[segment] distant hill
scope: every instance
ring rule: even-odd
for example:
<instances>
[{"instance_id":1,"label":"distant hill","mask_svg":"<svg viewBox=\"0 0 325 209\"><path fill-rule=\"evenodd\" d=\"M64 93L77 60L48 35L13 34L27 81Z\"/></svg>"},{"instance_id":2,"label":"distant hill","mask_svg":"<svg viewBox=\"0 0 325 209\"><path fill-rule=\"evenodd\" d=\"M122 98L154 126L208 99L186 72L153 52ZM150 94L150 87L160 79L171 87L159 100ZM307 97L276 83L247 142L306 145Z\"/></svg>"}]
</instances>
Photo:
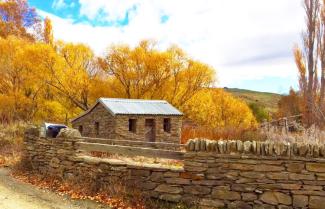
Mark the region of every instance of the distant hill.
<instances>
[{"instance_id":1,"label":"distant hill","mask_svg":"<svg viewBox=\"0 0 325 209\"><path fill-rule=\"evenodd\" d=\"M281 96L280 94L265 92L261 92L249 90L234 88L229 88L225 87L224 90L243 100L244 101L249 104L252 103L256 103L263 106L269 111L272 113L276 112L277 108L278 101L280 100Z\"/></svg>"}]
</instances>

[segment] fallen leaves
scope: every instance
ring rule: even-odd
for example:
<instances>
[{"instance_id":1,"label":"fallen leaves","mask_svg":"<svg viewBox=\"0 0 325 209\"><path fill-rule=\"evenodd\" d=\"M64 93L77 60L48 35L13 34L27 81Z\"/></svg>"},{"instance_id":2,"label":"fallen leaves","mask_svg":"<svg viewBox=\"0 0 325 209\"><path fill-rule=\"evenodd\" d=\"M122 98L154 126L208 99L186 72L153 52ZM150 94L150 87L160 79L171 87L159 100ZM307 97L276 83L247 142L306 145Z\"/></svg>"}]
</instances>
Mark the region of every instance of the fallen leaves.
<instances>
[{"instance_id":1,"label":"fallen leaves","mask_svg":"<svg viewBox=\"0 0 325 209\"><path fill-rule=\"evenodd\" d=\"M120 197L117 195L113 197L108 194L104 192L99 192L94 194L90 194L87 190L85 186L79 185L74 185L68 182L56 178L38 175L33 173L17 171L10 174L16 179L22 182L31 184L38 187L38 188L51 190L58 194L62 196L69 196L71 199L86 200L86 199L96 201L96 202L108 205L114 209L146 209L144 202L144 199L140 199L134 200L126 199L123 194Z\"/></svg>"}]
</instances>

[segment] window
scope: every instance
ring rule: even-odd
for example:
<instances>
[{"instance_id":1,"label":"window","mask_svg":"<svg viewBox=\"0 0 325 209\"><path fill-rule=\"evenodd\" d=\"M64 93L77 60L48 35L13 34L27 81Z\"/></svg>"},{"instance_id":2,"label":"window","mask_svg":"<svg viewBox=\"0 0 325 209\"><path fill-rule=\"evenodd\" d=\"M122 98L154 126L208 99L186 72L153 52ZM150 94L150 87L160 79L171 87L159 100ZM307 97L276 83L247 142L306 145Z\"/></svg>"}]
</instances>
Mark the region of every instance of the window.
<instances>
[{"instance_id":1,"label":"window","mask_svg":"<svg viewBox=\"0 0 325 209\"><path fill-rule=\"evenodd\" d=\"M164 131L170 133L171 129L171 122L170 118L164 118L164 122L163 125Z\"/></svg>"},{"instance_id":2,"label":"window","mask_svg":"<svg viewBox=\"0 0 325 209\"><path fill-rule=\"evenodd\" d=\"M99 122L95 122L95 131L97 137L99 134Z\"/></svg>"},{"instance_id":3,"label":"window","mask_svg":"<svg viewBox=\"0 0 325 209\"><path fill-rule=\"evenodd\" d=\"M129 119L129 131L135 133L136 133L136 119Z\"/></svg>"},{"instance_id":4,"label":"window","mask_svg":"<svg viewBox=\"0 0 325 209\"><path fill-rule=\"evenodd\" d=\"M83 130L83 126L81 125L79 125L78 129L81 134L82 134Z\"/></svg>"}]
</instances>

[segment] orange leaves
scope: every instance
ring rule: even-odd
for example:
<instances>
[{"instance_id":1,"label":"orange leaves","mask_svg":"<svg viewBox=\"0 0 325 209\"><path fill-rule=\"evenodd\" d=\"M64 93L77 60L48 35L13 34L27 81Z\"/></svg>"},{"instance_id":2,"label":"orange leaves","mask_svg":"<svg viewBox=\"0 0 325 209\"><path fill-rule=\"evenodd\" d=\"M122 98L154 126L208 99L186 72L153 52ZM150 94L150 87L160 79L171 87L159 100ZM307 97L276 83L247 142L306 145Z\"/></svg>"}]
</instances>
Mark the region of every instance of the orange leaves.
<instances>
[{"instance_id":1,"label":"orange leaves","mask_svg":"<svg viewBox=\"0 0 325 209\"><path fill-rule=\"evenodd\" d=\"M62 196L67 195L72 199L86 200L86 199L94 201L108 205L114 209L144 209L146 208L143 203L143 199L139 199L136 203L127 199L123 196L109 196L105 191L92 194L86 190L90 185L77 185L54 178L45 176L36 175L29 173L20 172L16 172L11 175L15 178L23 182L31 184L38 187L42 189L47 189L53 191Z\"/></svg>"}]
</instances>

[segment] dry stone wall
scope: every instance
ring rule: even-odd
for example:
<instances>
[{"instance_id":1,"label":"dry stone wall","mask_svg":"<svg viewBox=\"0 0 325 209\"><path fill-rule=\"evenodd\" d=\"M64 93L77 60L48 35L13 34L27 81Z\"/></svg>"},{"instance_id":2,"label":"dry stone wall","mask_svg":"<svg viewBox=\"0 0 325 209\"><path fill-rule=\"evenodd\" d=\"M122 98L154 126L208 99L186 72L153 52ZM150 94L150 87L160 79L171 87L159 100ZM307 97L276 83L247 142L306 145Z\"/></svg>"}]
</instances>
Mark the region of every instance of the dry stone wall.
<instances>
[{"instance_id":1,"label":"dry stone wall","mask_svg":"<svg viewBox=\"0 0 325 209\"><path fill-rule=\"evenodd\" d=\"M204 209L221 208L259 209L292 208L325 208L325 168L324 147L315 145L273 143L227 141L191 140L186 146L187 150L184 155L184 168L173 168L155 165L138 165L111 159L102 159L79 155L78 146L78 134L67 131L60 138L52 139L38 138L36 129L31 129L26 132L25 143L25 158L31 162L34 169L46 174L72 179L82 179L94 182L97 187L109 187L114 182L124 182L127 188L135 187L148 196L174 202L185 202L191 204L195 204Z\"/></svg>"}]
</instances>

